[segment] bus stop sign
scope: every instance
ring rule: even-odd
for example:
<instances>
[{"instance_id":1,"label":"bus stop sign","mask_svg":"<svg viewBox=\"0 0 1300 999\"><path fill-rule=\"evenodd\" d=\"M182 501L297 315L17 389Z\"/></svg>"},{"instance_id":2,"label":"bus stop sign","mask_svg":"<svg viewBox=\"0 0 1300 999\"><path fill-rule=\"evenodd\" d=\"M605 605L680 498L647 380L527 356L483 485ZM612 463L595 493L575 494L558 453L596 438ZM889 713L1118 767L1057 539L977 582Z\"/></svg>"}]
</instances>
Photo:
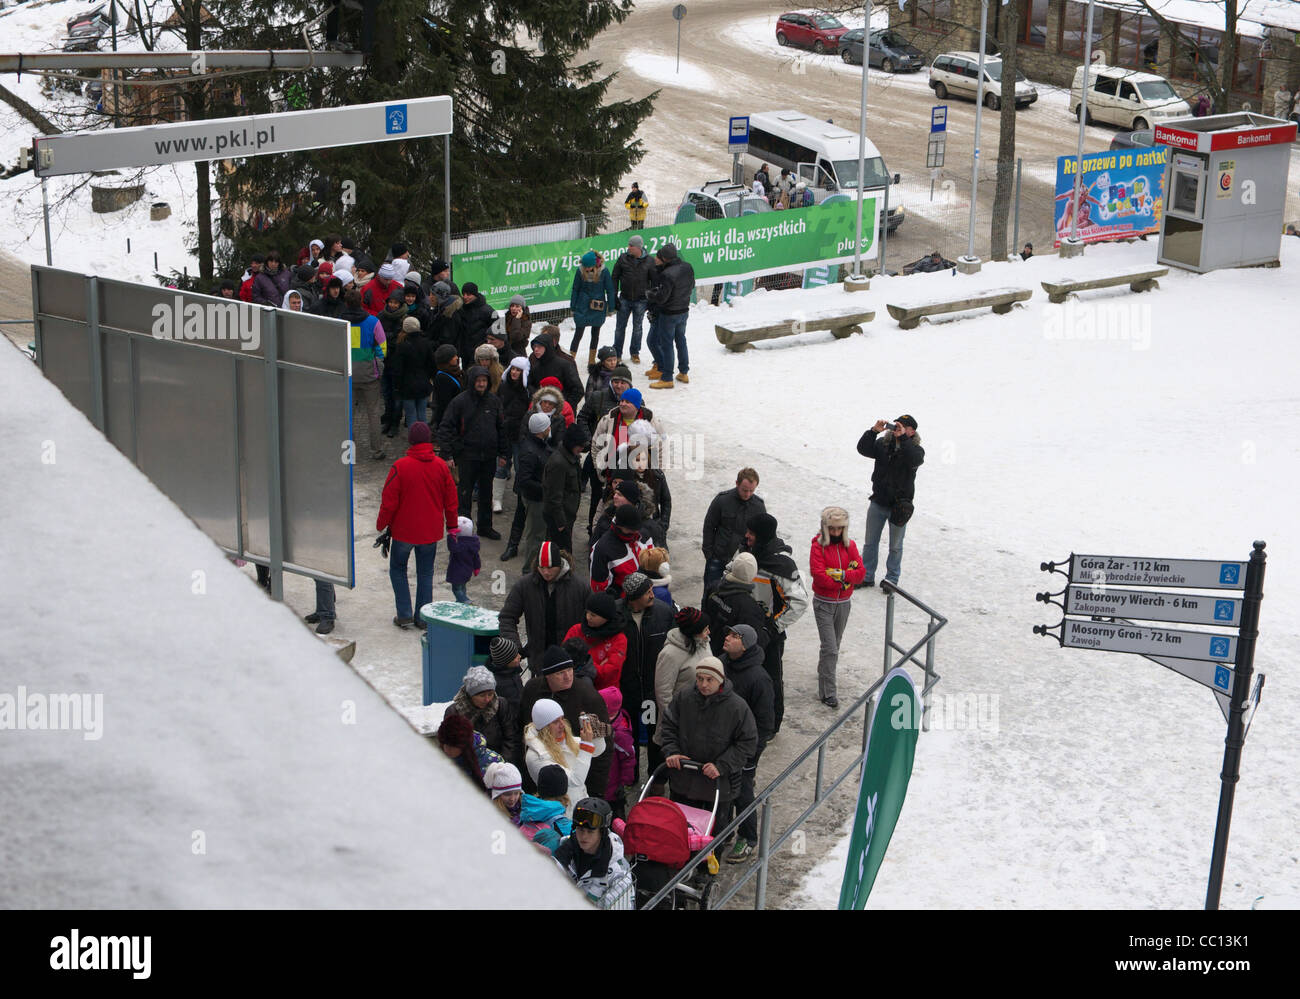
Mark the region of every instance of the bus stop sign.
<instances>
[{"instance_id":1,"label":"bus stop sign","mask_svg":"<svg viewBox=\"0 0 1300 999\"><path fill-rule=\"evenodd\" d=\"M734 153L742 153L747 150L749 142L749 133L750 121L748 116L737 116L729 118L729 133L728 140L729 150Z\"/></svg>"}]
</instances>

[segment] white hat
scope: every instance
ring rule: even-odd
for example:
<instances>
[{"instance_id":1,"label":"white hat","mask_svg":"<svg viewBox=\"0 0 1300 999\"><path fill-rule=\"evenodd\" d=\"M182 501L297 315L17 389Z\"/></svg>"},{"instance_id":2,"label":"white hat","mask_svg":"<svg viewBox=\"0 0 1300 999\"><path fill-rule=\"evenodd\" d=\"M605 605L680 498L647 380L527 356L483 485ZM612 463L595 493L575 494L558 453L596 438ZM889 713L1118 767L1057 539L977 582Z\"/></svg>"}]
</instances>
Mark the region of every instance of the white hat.
<instances>
[{"instance_id":1,"label":"white hat","mask_svg":"<svg viewBox=\"0 0 1300 999\"><path fill-rule=\"evenodd\" d=\"M556 720L564 716L562 708L556 701L546 698L537 700L532 709L532 721L535 728L539 731Z\"/></svg>"},{"instance_id":2,"label":"white hat","mask_svg":"<svg viewBox=\"0 0 1300 999\"><path fill-rule=\"evenodd\" d=\"M333 273L333 277L340 279L341 283L345 287L349 284L354 283L355 279L353 274L349 270L336 268Z\"/></svg>"},{"instance_id":3,"label":"white hat","mask_svg":"<svg viewBox=\"0 0 1300 999\"><path fill-rule=\"evenodd\" d=\"M552 425L550 417L544 413L540 412L536 412L529 418L528 425L528 430L530 434L538 435L550 429Z\"/></svg>"},{"instance_id":4,"label":"white hat","mask_svg":"<svg viewBox=\"0 0 1300 999\"><path fill-rule=\"evenodd\" d=\"M493 800L504 794L521 790L521 775L518 769L513 764L506 762L494 762L488 766L484 774L484 785L490 791Z\"/></svg>"},{"instance_id":5,"label":"white hat","mask_svg":"<svg viewBox=\"0 0 1300 999\"><path fill-rule=\"evenodd\" d=\"M474 527L473 522L469 517L459 516L457 525L459 533L464 536L472 536L474 533Z\"/></svg>"},{"instance_id":6,"label":"white hat","mask_svg":"<svg viewBox=\"0 0 1300 999\"><path fill-rule=\"evenodd\" d=\"M391 266L393 274L393 280L400 282L404 282L410 269L410 263L408 260L399 258L392 261Z\"/></svg>"},{"instance_id":7,"label":"white hat","mask_svg":"<svg viewBox=\"0 0 1300 999\"><path fill-rule=\"evenodd\" d=\"M391 263L386 263L379 266L378 275L381 281L392 281L394 278L394 270Z\"/></svg>"},{"instance_id":8,"label":"white hat","mask_svg":"<svg viewBox=\"0 0 1300 999\"><path fill-rule=\"evenodd\" d=\"M341 269L352 273L355 263L354 258L350 255L345 253L339 256L334 263L334 271L336 275Z\"/></svg>"}]
</instances>

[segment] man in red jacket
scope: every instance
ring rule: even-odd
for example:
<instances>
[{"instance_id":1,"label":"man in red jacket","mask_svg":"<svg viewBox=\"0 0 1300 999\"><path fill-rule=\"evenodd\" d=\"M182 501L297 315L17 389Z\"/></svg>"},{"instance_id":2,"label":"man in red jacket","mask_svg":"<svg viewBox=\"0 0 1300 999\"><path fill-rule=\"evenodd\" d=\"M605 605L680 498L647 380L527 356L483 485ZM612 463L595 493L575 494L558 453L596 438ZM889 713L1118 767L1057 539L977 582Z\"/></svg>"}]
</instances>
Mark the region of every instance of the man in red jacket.
<instances>
[{"instance_id":1,"label":"man in red jacket","mask_svg":"<svg viewBox=\"0 0 1300 999\"><path fill-rule=\"evenodd\" d=\"M416 626L415 613L432 599L433 576L437 545L445 533L456 534L458 515L458 492L447 465L433 453L430 428L423 422L415 422L409 429L409 447L406 455L398 459L389 471L383 490L376 525L378 532L388 527L391 533L390 576L395 598L396 615L392 623L405 630ZM415 607L413 612L407 568L412 550L415 554L417 578Z\"/></svg>"}]
</instances>

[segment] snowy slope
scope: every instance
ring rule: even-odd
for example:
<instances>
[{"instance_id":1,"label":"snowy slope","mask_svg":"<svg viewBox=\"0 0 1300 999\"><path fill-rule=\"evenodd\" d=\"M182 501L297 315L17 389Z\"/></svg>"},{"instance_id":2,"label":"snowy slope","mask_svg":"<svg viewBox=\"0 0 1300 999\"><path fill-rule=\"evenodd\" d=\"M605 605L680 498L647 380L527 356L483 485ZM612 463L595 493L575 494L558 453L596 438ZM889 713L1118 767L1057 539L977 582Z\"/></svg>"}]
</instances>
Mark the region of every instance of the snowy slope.
<instances>
[{"instance_id":1,"label":"snowy slope","mask_svg":"<svg viewBox=\"0 0 1300 999\"><path fill-rule=\"evenodd\" d=\"M430 742L416 734L360 677L314 638L286 607L271 603L14 349L0 342L0 420L8 430L0 440L0 503L9 514L1 534L0 697L86 693L102 698L102 715L85 731L0 730L0 815L0 904L15 907L578 907L582 899ZM194 421L195 445L201 447L202 421Z\"/></svg>"}]
</instances>

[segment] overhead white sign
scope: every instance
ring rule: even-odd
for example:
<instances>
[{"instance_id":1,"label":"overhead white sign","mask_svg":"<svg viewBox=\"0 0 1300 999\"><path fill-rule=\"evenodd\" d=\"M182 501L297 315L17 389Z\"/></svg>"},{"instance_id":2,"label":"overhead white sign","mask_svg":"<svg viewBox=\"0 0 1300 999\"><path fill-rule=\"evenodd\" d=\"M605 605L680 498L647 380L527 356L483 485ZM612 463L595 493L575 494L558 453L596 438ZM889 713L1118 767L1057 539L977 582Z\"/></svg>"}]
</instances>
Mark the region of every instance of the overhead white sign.
<instances>
[{"instance_id":1,"label":"overhead white sign","mask_svg":"<svg viewBox=\"0 0 1300 999\"><path fill-rule=\"evenodd\" d=\"M235 158L450 134L452 127L452 97L436 96L331 108L79 132L37 137L36 175L43 177L173 163Z\"/></svg>"},{"instance_id":2,"label":"overhead white sign","mask_svg":"<svg viewBox=\"0 0 1300 999\"><path fill-rule=\"evenodd\" d=\"M1233 636L1140 626L1124 623L1112 623L1066 618L1063 623L1062 644L1067 647L1122 652L1231 663L1235 661L1237 637Z\"/></svg>"},{"instance_id":3,"label":"overhead white sign","mask_svg":"<svg viewBox=\"0 0 1300 999\"><path fill-rule=\"evenodd\" d=\"M1225 561L1073 554L1070 564L1070 582L1111 585L1130 585L1166 587L1177 586L1218 589L1245 589L1246 562Z\"/></svg>"},{"instance_id":4,"label":"overhead white sign","mask_svg":"<svg viewBox=\"0 0 1300 999\"><path fill-rule=\"evenodd\" d=\"M1135 590L1093 585L1071 584L1065 593L1065 614L1072 615L1137 618L1147 620L1216 625L1227 627L1239 627L1242 602L1240 598L1211 595L1162 592L1158 590Z\"/></svg>"}]
</instances>

